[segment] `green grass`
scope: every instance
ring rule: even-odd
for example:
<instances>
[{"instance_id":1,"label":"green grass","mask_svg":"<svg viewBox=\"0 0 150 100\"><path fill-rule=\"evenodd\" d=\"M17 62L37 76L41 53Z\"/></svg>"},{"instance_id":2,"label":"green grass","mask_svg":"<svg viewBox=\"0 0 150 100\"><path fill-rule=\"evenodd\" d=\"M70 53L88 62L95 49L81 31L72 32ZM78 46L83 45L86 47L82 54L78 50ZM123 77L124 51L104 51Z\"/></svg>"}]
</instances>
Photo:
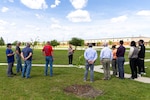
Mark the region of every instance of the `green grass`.
<instances>
[{"instance_id":1,"label":"green grass","mask_svg":"<svg viewBox=\"0 0 150 100\"><path fill-rule=\"evenodd\" d=\"M67 50L54 50L54 64L61 65L68 65L68 61ZM39 64L43 64L45 63L45 59L43 55L42 54L41 50L39 49L34 49L33 58L33 64L35 63ZM75 50L73 62L74 65L78 65L79 63L79 58L82 54L83 56L84 51L82 50L77 50L76 52ZM6 61L5 48L0 48L0 57L1 55L0 59L0 63L5 62L6 64ZM148 68L146 70L147 74L146 76L150 77L150 62L146 62L145 64ZM129 65L125 65L125 71L126 73L130 73L130 67ZM95 64L96 65L100 65L99 58L99 56L100 50L97 51L98 54L98 58ZM128 56L128 52L126 52L125 55L125 61L127 62L129 61ZM149 59L150 59L150 53L148 52L146 52L146 57L144 58ZM81 65L84 65L85 63L84 59L81 61Z\"/></svg>"},{"instance_id":2,"label":"green grass","mask_svg":"<svg viewBox=\"0 0 150 100\"><path fill-rule=\"evenodd\" d=\"M150 77L150 62L145 62L145 66L148 68L145 68L146 73L147 74L142 76ZM127 73L131 74L130 66L129 65L125 65L124 67L125 71L125 73ZM137 66L137 68L138 68L138 67Z\"/></svg>"},{"instance_id":3,"label":"green grass","mask_svg":"<svg viewBox=\"0 0 150 100\"><path fill-rule=\"evenodd\" d=\"M68 61L67 50L54 50L54 64L63 65L68 65ZM42 64L46 63L45 62L45 59L43 55L42 54L41 50L39 49L34 49L33 54L33 63ZM79 61L79 57L84 54L84 51L82 50L76 50L74 54L73 60L73 64L76 65L78 65ZM4 63L5 62L6 64L6 58L5 49L7 48L2 48L4 47L0 48L0 57L1 55L0 59L0 63ZM98 58L96 62L96 65L99 65L100 64L99 59L99 55L100 51L98 49L97 54L98 52ZM147 51L145 59L150 59L150 53L148 52ZM128 56L128 52L126 52L125 55L125 60L128 61L129 61ZM85 63L84 59L81 63L83 66Z\"/></svg>"},{"instance_id":4,"label":"green grass","mask_svg":"<svg viewBox=\"0 0 150 100\"><path fill-rule=\"evenodd\" d=\"M72 94L68 94L64 93L63 89L68 86L75 84L88 84L92 86L96 89L105 91L103 95L96 98L93 100L149 100L150 98L149 92L150 88L150 84L146 84L127 79L123 80L121 80L117 78L110 78L112 79L108 81L100 80L103 76L103 74L97 73L95 72L94 76L95 82L93 83L87 82L83 82L83 77L84 71L83 69L73 68L54 68L54 75L53 77L45 76L43 74L43 67L32 67L31 74L31 78L29 79L21 78L21 75L18 75L11 78L6 77L6 66L0 66L0 100L88 100L85 98L78 97Z\"/></svg>"}]
</instances>

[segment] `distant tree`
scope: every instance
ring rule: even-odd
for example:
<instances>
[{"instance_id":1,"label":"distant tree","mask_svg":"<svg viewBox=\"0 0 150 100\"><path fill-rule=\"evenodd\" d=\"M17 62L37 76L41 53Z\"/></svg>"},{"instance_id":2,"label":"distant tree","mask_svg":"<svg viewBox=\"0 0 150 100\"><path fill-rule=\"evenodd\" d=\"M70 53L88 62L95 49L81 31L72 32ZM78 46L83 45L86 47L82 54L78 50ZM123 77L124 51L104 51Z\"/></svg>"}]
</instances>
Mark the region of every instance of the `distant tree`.
<instances>
[{"instance_id":1,"label":"distant tree","mask_svg":"<svg viewBox=\"0 0 150 100\"><path fill-rule=\"evenodd\" d=\"M24 46L25 44L25 42L20 43Z\"/></svg>"},{"instance_id":2,"label":"distant tree","mask_svg":"<svg viewBox=\"0 0 150 100\"><path fill-rule=\"evenodd\" d=\"M14 41L12 44L12 45L16 45L18 41Z\"/></svg>"},{"instance_id":3,"label":"distant tree","mask_svg":"<svg viewBox=\"0 0 150 100\"><path fill-rule=\"evenodd\" d=\"M84 44L84 40L79 38L73 37L75 38L72 38L69 42L69 44L71 44L75 46L75 50L77 47L78 46L83 46Z\"/></svg>"},{"instance_id":4,"label":"distant tree","mask_svg":"<svg viewBox=\"0 0 150 100\"><path fill-rule=\"evenodd\" d=\"M148 43L150 47L150 39L148 42Z\"/></svg>"},{"instance_id":5,"label":"distant tree","mask_svg":"<svg viewBox=\"0 0 150 100\"><path fill-rule=\"evenodd\" d=\"M59 45L61 44L56 40L52 40L51 42L50 40L51 45L54 47L58 46Z\"/></svg>"},{"instance_id":6,"label":"distant tree","mask_svg":"<svg viewBox=\"0 0 150 100\"><path fill-rule=\"evenodd\" d=\"M44 40L42 43L42 45L43 47L46 43Z\"/></svg>"},{"instance_id":7,"label":"distant tree","mask_svg":"<svg viewBox=\"0 0 150 100\"><path fill-rule=\"evenodd\" d=\"M102 46L100 45L103 43L99 42L97 44L98 46Z\"/></svg>"},{"instance_id":8,"label":"distant tree","mask_svg":"<svg viewBox=\"0 0 150 100\"><path fill-rule=\"evenodd\" d=\"M113 42L111 41L109 41L109 45L112 45Z\"/></svg>"},{"instance_id":9,"label":"distant tree","mask_svg":"<svg viewBox=\"0 0 150 100\"><path fill-rule=\"evenodd\" d=\"M0 38L0 46L6 45L5 44L4 40L1 36Z\"/></svg>"}]
</instances>

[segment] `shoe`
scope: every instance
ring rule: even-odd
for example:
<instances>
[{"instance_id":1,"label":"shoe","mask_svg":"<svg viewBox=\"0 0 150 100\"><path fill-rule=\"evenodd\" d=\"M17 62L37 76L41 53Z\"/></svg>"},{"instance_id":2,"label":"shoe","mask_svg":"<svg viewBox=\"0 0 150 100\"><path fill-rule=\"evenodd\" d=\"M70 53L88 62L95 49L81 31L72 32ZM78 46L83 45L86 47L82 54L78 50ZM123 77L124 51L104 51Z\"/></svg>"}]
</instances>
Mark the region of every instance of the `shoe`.
<instances>
[{"instance_id":1,"label":"shoe","mask_svg":"<svg viewBox=\"0 0 150 100\"><path fill-rule=\"evenodd\" d=\"M90 81L90 83L93 83L95 81Z\"/></svg>"},{"instance_id":2,"label":"shoe","mask_svg":"<svg viewBox=\"0 0 150 100\"><path fill-rule=\"evenodd\" d=\"M69 64L69 66L73 66L73 64Z\"/></svg>"},{"instance_id":3,"label":"shoe","mask_svg":"<svg viewBox=\"0 0 150 100\"><path fill-rule=\"evenodd\" d=\"M13 75L17 75L14 73L10 74Z\"/></svg>"},{"instance_id":4,"label":"shoe","mask_svg":"<svg viewBox=\"0 0 150 100\"><path fill-rule=\"evenodd\" d=\"M131 77L131 78L128 79L133 80L135 79Z\"/></svg>"},{"instance_id":5,"label":"shoe","mask_svg":"<svg viewBox=\"0 0 150 100\"><path fill-rule=\"evenodd\" d=\"M146 75L146 73L143 73L143 75Z\"/></svg>"},{"instance_id":6,"label":"shoe","mask_svg":"<svg viewBox=\"0 0 150 100\"><path fill-rule=\"evenodd\" d=\"M110 79L104 78L101 79L104 80L108 80Z\"/></svg>"},{"instance_id":7,"label":"shoe","mask_svg":"<svg viewBox=\"0 0 150 100\"><path fill-rule=\"evenodd\" d=\"M141 77L141 74L138 74L137 77Z\"/></svg>"},{"instance_id":8,"label":"shoe","mask_svg":"<svg viewBox=\"0 0 150 100\"><path fill-rule=\"evenodd\" d=\"M12 75L8 75L8 77L14 77Z\"/></svg>"}]
</instances>

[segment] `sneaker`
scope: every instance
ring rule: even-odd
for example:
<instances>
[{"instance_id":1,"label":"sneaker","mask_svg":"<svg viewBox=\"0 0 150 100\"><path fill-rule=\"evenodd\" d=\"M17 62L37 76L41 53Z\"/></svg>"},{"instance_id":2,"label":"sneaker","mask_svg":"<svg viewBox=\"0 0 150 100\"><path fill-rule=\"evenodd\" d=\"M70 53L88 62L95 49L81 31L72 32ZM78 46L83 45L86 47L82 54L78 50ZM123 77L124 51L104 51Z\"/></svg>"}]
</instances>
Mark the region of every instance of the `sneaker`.
<instances>
[{"instance_id":1,"label":"sneaker","mask_svg":"<svg viewBox=\"0 0 150 100\"><path fill-rule=\"evenodd\" d=\"M143 73L143 75L146 75L146 73Z\"/></svg>"},{"instance_id":2,"label":"sneaker","mask_svg":"<svg viewBox=\"0 0 150 100\"><path fill-rule=\"evenodd\" d=\"M83 81L86 82L86 80Z\"/></svg>"},{"instance_id":3,"label":"sneaker","mask_svg":"<svg viewBox=\"0 0 150 100\"><path fill-rule=\"evenodd\" d=\"M12 75L8 75L8 77L14 77Z\"/></svg>"},{"instance_id":4,"label":"sneaker","mask_svg":"<svg viewBox=\"0 0 150 100\"><path fill-rule=\"evenodd\" d=\"M137 77L141 77L141 74L138 74Z\"/></svg>"},{"instance_id":5,"label":"sneaker","mask_svg":"<svg viewBox=\"0 0 150 100\"><path fill-rule=\"evenodd\" d=\"M93 81L90 81L90 83L93 83Z\"/></svg>"}]
</instances>

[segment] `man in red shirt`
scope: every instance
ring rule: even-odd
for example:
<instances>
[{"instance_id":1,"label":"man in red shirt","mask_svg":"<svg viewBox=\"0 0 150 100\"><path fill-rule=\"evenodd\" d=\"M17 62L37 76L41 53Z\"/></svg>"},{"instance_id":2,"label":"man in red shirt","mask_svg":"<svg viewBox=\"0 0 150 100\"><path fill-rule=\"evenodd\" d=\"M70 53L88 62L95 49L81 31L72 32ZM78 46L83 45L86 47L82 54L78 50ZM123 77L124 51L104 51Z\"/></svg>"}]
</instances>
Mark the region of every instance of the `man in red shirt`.
<instances>
[{"instance_id":1,"label":"man in red shirt","mask_svg":"<svg viewBox=\"0 0 150 100\"><path fill-rule=\"evenodd\" d=\"M47 76L48 74L48 64L50 64L50 76L53 76L53 50L52 45L51 47L49 40L45 46L44 46L42 50L43 54L45 57L46 64L45 67L44 75Z\"/></svg>"}]
</instances>

